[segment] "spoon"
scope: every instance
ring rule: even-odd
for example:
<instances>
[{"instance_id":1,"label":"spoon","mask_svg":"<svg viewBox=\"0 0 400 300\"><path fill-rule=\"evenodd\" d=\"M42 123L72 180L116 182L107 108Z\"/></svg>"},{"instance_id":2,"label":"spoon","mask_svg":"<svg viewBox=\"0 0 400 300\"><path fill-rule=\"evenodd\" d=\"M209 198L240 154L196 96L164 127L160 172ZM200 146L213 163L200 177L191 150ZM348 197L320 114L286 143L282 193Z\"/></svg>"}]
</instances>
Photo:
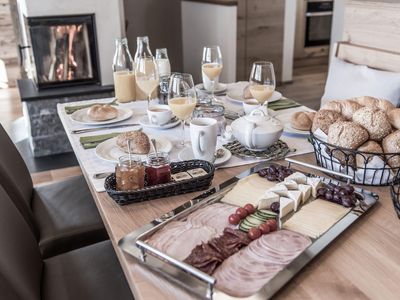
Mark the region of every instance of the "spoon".
<instances>
[{"instance_id":1,"label":"spoon","mask_svg":"<svg viewBox=\"0 0 400 300\"><path fill-rule=\"evenodd\" d=\"M156 156L156 160L158 161L158 153L157 148L156 141L154 138L152 139L151 140Z\"/></svg>"}]
</instances>

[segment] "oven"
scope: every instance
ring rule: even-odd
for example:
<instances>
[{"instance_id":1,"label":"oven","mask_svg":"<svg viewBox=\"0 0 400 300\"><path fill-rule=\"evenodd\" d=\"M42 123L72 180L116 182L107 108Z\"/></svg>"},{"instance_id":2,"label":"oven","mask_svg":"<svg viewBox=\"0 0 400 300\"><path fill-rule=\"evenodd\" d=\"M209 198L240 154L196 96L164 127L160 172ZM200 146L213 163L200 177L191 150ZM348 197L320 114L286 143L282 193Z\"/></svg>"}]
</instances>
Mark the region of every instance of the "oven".
<instances>
[{"instance_id":1,"label":"oven","mask_svg":"<svg viewBox=\"0 0 400 300\"><path fill-rule=\"evenodd\" d=\"M333 6L333 0L307 0L306 11L306 19L305 42L305 47L320 46L330 45L331 28L332 24Z\"/></svg>"}]
</instances>

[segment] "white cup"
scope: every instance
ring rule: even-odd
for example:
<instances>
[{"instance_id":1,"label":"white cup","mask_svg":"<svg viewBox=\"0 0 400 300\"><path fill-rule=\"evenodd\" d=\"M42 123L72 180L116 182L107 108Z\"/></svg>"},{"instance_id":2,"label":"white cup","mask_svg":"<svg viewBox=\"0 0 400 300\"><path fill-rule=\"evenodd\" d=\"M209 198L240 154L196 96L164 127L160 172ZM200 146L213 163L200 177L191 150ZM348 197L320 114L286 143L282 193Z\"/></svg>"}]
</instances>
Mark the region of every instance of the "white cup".
<instances>
[{"instance_id":1,"label":"white cup","mask_svg":"<svg viewBox=\"0 0 400 300\"><path fill-rule=\"evenodd\" d=\"M208 161L213 163L216 148L217 136L218 125L216 120L211 118L193 118L190 124L190 134L194 158Z\"/></svg>"},{"instance_id":2,"label":"white cup","mask_svg":"<svg viewBox=\"0 0 400 300\"><path fill-rule=\"evenodd\" d=\"M172 117L172 113L168 105L152 105L147 109L147 113L150 124L161 126L166 124L170 121Z\"/></svg>"},{"instance_id":3,"label":"white cup","mask_svg":"<svg viewBox=\"0 0 400 300\"><path fill-rule=\"evenodd\" d=\"M204 89L210 92L212 91L213 85L212 81L206 76L204 72L202 72L202 78ZM217 90L219 86L219 77L220 76L216 77L214 81L214 86L215 84L214 90Z\"/></svg>"},{"instance_id":4,"label":"white cup","mask_svg":"<svg viewBox=\"0 0 400 300\"><path fill-rule=\"evenodd\" d=\"M261 104L255 99L251 99L247 100L242 103L244 111L246 115L250 114L250 113L261 106Z\"/></svg>"}]
</instances>

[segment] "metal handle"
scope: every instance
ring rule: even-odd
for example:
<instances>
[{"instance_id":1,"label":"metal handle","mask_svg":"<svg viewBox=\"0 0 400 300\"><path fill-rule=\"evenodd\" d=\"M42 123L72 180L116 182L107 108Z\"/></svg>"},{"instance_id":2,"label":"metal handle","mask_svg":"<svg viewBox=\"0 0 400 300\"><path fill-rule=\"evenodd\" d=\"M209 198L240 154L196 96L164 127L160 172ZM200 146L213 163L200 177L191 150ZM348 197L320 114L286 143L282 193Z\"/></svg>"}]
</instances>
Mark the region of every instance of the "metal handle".
<instances>
[{"instance_id":1,"label":"metal handle","mask_svg":"<svg viewBox=\"0 0 400 300\"><path fill-rule=\"evenodd\" d=\"M136 245L143 251L147 251L154 256L158 257L171 264L175 266L197 278L207 283L208 286L207 297L211 299L213 291L213 286L215 285L216 279L203 272L198 270L190 265L175 259L160 251L152 247L144 242L140 240L136 240ZM143 252L142 253L142 259L145 260L145 256Z\"/></svg>"},{"instance_id":2,"label":"metal handle","mask_svg":"<svg viewBox=\"0 0 400 300\"><path fill-rule=\"evenodd\" d=\"M324 168L310 164L300 161L289 158L285 158L285 161L296 164L306 167L333 175L339 176L350 180L353 180L353 177L347 174L345 174L334 171Z\"/></svg>"},{"instance_id":3,"label":"metal handle","mask_svg":"<svg viewBox=\"0 0 400 300\"><path fill-rule=\"evenodd\" d=\"M306 13L306 17L310 17L323 16L332 16L333 14L333 12L331 11L328 11L324 12L310 12Z\"/></svg>"}]
</instances>

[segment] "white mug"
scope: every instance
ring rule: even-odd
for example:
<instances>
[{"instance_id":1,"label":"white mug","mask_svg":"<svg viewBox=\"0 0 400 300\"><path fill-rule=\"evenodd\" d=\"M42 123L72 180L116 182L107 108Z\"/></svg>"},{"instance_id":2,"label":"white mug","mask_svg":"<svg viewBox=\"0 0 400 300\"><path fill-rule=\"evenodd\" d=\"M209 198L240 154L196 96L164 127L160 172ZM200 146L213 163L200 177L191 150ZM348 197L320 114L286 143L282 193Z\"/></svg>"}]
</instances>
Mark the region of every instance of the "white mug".
<instances>
[{"instance_id":1,"label":"white mug","mask_svg":"<svg viewBox=\"0 0 400 300\"><path fill-rule=\"evenodd\" d=\"M168 105L152 105L147 109L147 113L150 124L161 126L166 124L170 121L172 117L172 113Z\"/></svg>"},{"instance_id":2,"label":"white mug","mask_svg":"<svg viewBox=\"0 0 400 300\"><path fill-rule=\"evenodd\" d=\"M208 161L213 163L216 148L217 136L218 125L216 120L211 118L193 118L190 124L190 134L192 146L193 153L195 158Z\"/></svg>"},{"instance_id":3,"label":"white mug","mask_svg":"<svg viewBox=\"0 0 400 300\"><path fill-rule=\"evenodd\" d=\"M261 106L261 104L255 99L248 99L250 100L246 100L242 103L245 114L248 115L253 111Z\"/></svg>"},{"instance_id":4,"label":"white mug","mask_svg":"<svg viewBox=\"0 0 400 300\"><path fill-rule=\"evenodd\" d=\"M202 72L202 78L204 89L210 92L212 91L213 85L212 81ZM215 84L214 90L217 90L219 85L219 77L220 76L216 77L214 81L214 86Z\"/></svg>"}]
</instances>

